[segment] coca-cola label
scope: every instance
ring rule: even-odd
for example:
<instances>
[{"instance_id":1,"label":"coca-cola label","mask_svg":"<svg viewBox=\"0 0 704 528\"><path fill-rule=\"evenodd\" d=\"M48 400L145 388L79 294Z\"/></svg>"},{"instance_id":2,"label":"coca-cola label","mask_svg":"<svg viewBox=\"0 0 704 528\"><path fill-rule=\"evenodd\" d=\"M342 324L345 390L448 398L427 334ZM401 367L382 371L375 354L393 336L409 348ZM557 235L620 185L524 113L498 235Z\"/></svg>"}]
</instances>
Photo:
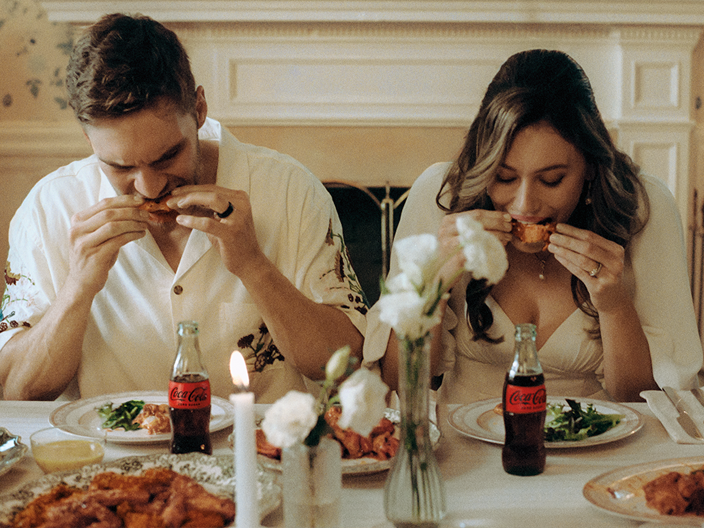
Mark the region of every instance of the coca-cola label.
<instances>
[{"instance_id":1,"label":"coca-cola label","mask_svg":"<svg viewBox=\"0 0 704 528\"><path fill-rule=\"evenodd\" d=\"M505 411L510 413L525 414L546 411L546 390L544 385L529 387L517 386L509 384L506 386L505 401Z\"/></svg>"},{"instance_id":2,"label":"coca-cola label","mask_svg":"<svg viewBox=\"0 0 704 528\"><path fill-rule=\"evenodd\" d=\"M182 409L198 409L207 407L211 404L210 383L208 379L204 381L188 383L169 381L169 390L168 403L171 408Z\"/></svg>"}]
</instances>

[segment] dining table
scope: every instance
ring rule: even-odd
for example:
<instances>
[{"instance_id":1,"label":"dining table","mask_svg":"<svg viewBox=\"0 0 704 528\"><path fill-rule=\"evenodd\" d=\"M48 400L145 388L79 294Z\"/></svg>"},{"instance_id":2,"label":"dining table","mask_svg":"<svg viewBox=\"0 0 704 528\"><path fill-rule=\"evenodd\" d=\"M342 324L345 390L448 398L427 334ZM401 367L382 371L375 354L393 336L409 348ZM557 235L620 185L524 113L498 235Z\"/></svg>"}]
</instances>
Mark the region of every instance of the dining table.
<instances>
[{"instance_id":1,"label":"dining table","mask_svg":"<svg viewBox=\"0 0 704 528\"><path fill-rule=\"evenodd\" d=\"M447 513L440 526L461 528L488 527L614 527L630 527L655 525L616 514L594 505L584 497L583 490L586 483L597 476L618 468L662 460L704 456L704 444L678 444L671 439L666 430L644 401L626 404L644 418L642 427L626 437L612 442L586 447L547 450L547 459L544 472L535 476L514 476L503 472L501 460L501 445L470 437L451 427L445 416L453 407L444 408L438 423L441 434L435 452L446 489ZM384 515L384 486L389 470L368 474L344 475L341 502L341 527L368 528L393 526ZM65 402L44 402L0 401L0 426L21 437L23 443L29 446L29 436L33 431L50 426L50 413ZM0 477L0 498L43 476L30 452ZM107 443L104 463L127 457L168 453L168 442L154 443ZM213 455L232 456L229 437L232 431L232 426L212 433ZM283 509L281 504L262 520L262 526L284 526ZM266 407L256 404L256 412L261 415Z\"/></svg>"}]
</instances>

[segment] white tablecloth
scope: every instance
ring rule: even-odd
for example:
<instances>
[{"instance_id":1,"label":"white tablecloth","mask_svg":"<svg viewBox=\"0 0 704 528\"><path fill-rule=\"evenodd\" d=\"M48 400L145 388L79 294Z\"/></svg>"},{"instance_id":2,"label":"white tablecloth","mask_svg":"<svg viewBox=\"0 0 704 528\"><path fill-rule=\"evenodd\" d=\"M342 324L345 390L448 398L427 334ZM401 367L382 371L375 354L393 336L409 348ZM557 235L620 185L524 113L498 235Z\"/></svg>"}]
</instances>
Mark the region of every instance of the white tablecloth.
<instances>
[{"instance_id":1,"label":"white tablecloth","mask_svg":"<svg viewBox=\"0 0 704 528\"><path fill-rule=\"evenodd\" d=\"M436 452L446 485L448 500L448 514L443 526L460 528L479 527L534 527L539 528L585 526L592 528L639 526L639 522L617 516L597 508L583 498L582 489L586 482L602 473L619 467L672 458L704 455L704 448L700 445L681 445L674 443L644 402L629 405L645 416L645 425L639 432L623 440L591 448L548 450L546 469L543 474L531 477L508 476L501 468L501 446L468 438L457 433L447 424L440 424L444 435ZM342 512L342 527L390 527L383 510L383 490L386 472L373 475L345 477L343 483ZM0 426L22 436L23 442L29 445L29 436L33 431L49 425L48 416L60 402L18 402L0 401ZM8 493L43 475L30 454L0 478L0 496ZM108 443L105 462L128 456L166 452L167 444L116 444ZM232 430L227 429L213 434L214 454L228 454L227 437ZM282 515L280 508L264 519L264 526L283 526Z\"/></svg>"}]
</instances>

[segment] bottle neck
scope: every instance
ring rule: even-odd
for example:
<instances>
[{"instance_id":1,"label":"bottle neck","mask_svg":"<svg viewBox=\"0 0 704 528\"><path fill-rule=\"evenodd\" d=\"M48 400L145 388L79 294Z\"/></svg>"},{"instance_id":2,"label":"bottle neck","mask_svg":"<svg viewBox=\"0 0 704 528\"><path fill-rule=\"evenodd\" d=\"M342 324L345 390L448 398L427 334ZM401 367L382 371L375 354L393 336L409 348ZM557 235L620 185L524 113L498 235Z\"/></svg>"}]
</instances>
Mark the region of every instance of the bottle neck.
<instances>
[{"instance_id":1,"label":"bottle neck","mask_svg":"<svg viewBox=\"0 0 704 528\"><path fill-rule=\"evenodd\" d=\"M535 326L531 324L524 324L516 326L514 359L510 370L511 374L524 375L535 375L543 372L539 359L535 342L536 336Z\"/></svg>"},{"instance_id":2,"label":"bottle neck","mask_svg":"<svg viewBox=\"0 0 704 528\"><path fill-rule=\"evenodd\" d=\"M183 322L179 324L178 336L179 335L178 347L172 370L171 380L179 379L183 380L185 376L194 381L208 380L208 374L201 357L198 339L198 328L197 323L191 322Z\"/></svg>"}]
</instances>

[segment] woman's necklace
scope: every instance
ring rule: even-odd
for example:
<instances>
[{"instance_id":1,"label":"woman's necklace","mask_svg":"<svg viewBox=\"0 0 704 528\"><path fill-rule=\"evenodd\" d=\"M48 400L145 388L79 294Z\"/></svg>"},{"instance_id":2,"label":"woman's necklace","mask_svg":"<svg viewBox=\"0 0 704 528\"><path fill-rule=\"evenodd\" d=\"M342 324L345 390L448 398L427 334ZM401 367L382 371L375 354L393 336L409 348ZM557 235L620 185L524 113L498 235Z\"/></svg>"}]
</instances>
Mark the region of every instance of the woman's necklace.
<instances>
[{"instance_id":1,"label":"woman's necklace","mask_svg":"<svg viewBox=\"0 0 704 528\"><path fill-rule=\"evenodd\" d=\"M538 257L538 253L534 253L535 258L537 259L540 265L540 271L538 276L540 280L546 280L545 269L547 261L549 257L549 255L544 258Z\"/></svg>"}]
</instances>

